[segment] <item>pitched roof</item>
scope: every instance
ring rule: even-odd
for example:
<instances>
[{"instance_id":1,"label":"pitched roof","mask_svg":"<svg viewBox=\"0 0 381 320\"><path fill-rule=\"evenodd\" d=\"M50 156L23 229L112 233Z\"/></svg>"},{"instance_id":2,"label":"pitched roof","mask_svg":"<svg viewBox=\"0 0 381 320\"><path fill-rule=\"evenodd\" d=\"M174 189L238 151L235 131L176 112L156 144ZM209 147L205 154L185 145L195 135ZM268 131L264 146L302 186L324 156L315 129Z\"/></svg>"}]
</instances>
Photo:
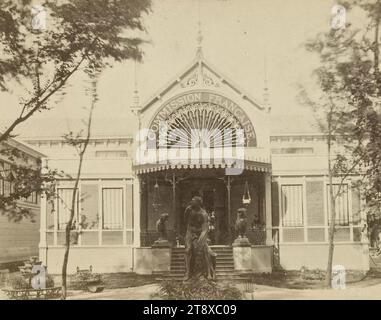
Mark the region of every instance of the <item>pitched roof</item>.
<instances>
[{"instance_id":1,"label":"pitched roof","mask_svg":"<svg viewBox=\"0 0 381 320\"><path fill-rule=\"evenodd\" d=\"M220 82L226 85L242 97L242 99L246 100L254 106L260 110L266 109L255 99L249 94L239 87L238 85L225 75L220 72L209 62L205 59L200 48L199 48L196 55L195 59L181 72L149 98L142 106L142 110L143 112L149 108L153 104L169 91L181 82L195 70L200 67L205 68L212 74L217 77Z\"/></svg>"}]
</instances>

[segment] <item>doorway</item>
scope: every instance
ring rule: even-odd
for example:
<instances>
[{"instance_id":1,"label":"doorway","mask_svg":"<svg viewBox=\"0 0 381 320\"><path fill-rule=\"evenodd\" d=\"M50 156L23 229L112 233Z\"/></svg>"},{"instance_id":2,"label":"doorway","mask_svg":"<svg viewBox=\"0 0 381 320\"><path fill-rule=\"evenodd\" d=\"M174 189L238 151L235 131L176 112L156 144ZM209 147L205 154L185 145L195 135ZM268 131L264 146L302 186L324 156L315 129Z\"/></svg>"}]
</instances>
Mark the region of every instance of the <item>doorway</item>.
<instances>
[{"instance_id":1,"label":"doorway","mask_svg":"<svg viewBox=\"0 0 381 320\"><path fill-rule=\"evenodd\" d=\"M190 179L186 179L179 184L179 190L180 204L178 214L179 231L183 239L186 232L186 223L184 219L184 211L194 196L200 196L203 200L203 206L209 217L210 225L214 225L214 230L210 232L209 238L211 241L211 245L227 245L229 237L227 237L228 232L227 211L227 196L226 187L223 181L213 178L194 178Z\"/></svg>"}]
</instances>

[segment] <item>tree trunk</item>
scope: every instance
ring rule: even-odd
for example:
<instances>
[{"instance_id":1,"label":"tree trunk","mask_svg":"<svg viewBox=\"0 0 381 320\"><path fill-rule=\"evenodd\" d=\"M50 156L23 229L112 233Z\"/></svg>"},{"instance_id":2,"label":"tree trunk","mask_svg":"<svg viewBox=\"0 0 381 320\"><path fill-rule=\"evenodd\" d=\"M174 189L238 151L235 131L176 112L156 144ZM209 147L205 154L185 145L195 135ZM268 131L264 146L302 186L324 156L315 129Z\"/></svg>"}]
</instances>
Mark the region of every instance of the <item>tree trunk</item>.
<instances>
[{"instance_id":1,"label":"tree trunk","mask_svg":"<svg viewBox=\"0 0 381 320\"><path fill-rule=\"evenodd\" d=\"M329 200L331 210L330 215L329 235L328 250L328 260L325 280L325 284L327 287L331 287L332 277L332 269L334 249L334 244L335 222L336 213L335 206L335 201L333 189L333 174L331 158L331 142L332 138L331 133L331 120L329 116L328 125L328 141L327 145L328 149L328 165L329 187L329 197L328 202Z\"/></svg>"},{"instance_id":2,"label":"tree trunk","mask_svg":"<svg viewBox=\"0 0 381 320\"><path fill-rule=\"evenodd\" d=\"M62 270L62 294L61 299L65 300L67 296L67 268L70 246L71 224L68 223L66 227L65 234L65 250L63 263Z\"/></svg>"},{"instance_id":3,"label":"tree trunk","mask_svg":"<svg viewBox=\"0 0 381 320\"><path fill-rule=\"evenodd\" d=\"M68 260L70 249L70 243L71 229L73 222L74 217L76 210L75 211L77 200L77 192L81 175L82 168L84 156L91 137L91 128L93 111L97 100L96 89L96 82L94 82L93 85L94 86L93 99L89 114L87 126L87 134L86 138L83 142L83 145L81 145L81 141L79 141L80 148L79 155L79 162L75 181L72 198L71 204L70 217L65 230L65 250L63 263L62 270L62 294L61 298L65 301L67 294L67 270ZM78 190L78 197L80 196Z\"/></svg>"},{"instance_id":4,"label":"tree trunk","mask_svg":"<svg viewBox=\"0 0 381 320\"><path fill-rule=\"evenodd\" d=\"M329 173L329 199L331 210L330 215L329 236L328 260L328 262L326 274L326 286L331 288L332 274L333 257L334 251L334 244L335 222L335 201L333 193L332 177L332 173Z\"/></svg>"},{"instance_id":5,"label":"tree trunk","mask_svg":"<svg viewBox=\"0 0 381 320\"><path fill-rule=\"evenodd\" d=\"M81 172L83 156L81 154L80 161L78 171L74 188L73 193L70 213L70 217L65 229L65 250L63 263L62 270L62 295L60 299L65 300L67 296L67 268L70 249L71 232L75 211L77 193Z\"/></svg>"}]
</instances>

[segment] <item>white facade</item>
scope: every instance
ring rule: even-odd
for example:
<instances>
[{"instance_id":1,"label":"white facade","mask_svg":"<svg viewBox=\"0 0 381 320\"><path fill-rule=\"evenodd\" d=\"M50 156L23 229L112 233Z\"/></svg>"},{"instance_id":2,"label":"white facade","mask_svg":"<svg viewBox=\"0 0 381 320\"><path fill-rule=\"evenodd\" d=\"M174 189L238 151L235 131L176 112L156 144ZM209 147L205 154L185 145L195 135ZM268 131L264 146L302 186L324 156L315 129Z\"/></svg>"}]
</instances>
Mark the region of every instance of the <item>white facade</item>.
<instances>
[{"instance_id":1,"label":"white facade","mask_svg":"<svg viewBox=\"0 0 381 320\"><path fill-rule=\"evenodd\" d=\"M305 133L279 133L271 128L273 119L267 109L210 66L199 52L196 58L187 69L145 103L139 113L140 128L152 129L158 120L171 120L176 125L176 117L189 105L205 107L206 112L213 112L210 103L233 115L244 130L245 138L244 155L233 166L241 166L242 174L237 176L217 176L213 173L225 169L231 164L215 156L216 148L204 147L211 157L211 162L203 163L201 155L196 163L183 156L189 154L189 149L179 148L159 159L136 158L139 145L134 137L93 137L86 155L79 191L81 200L78 205L77 224L78 237L74 239L69 261L69 271L74 272L77 266L83 268L93 265L98 272L126 272L151 273L155 271L168 271L169 266L155 269L155 253L151 246L155 234L154 225L159 215L151 207L155 193L155 181L161 184L161 209L169 211L172 244L181 233L181 212L184 200L189 198L187 186L183 181L189 172L197 174L193 188L202 188L203 195L220 187L224 195L221 200L214 192L212 202L220 212L220 230L231 236L231 228L234 224L235 211L240 205L243 187L247 182L254 201L249 206L250 229L254 255L252 266L254 272L270 271L275 263L286 269L299 269L303 266L314 268L325 268L328 248L327 155L324 136L317 131ZM363 205L359 192L351 186L353 177L346 181L345 193L337 200L338 224L336 236L335 263L344 265L348 269L369 270L368 245L360 234L365 220L362 209ZM42 207L40 254L52 273L59 273L63 256L63 235L64 211L59 198ZM27 141L47 155L49 166L74 174L78 164L74 151L59 139L42 139L34 138ZM59 181L57 188L63 190L72 187L72 181ZM147 143L143 155L151 149L157 152L156 145L150 147L146 133L143 143ZM256 139L247 143L253 127ZM247 127L243 122L249 119ZM213 181L202 184L207 179Z\"/></svg>"}]
</instances>

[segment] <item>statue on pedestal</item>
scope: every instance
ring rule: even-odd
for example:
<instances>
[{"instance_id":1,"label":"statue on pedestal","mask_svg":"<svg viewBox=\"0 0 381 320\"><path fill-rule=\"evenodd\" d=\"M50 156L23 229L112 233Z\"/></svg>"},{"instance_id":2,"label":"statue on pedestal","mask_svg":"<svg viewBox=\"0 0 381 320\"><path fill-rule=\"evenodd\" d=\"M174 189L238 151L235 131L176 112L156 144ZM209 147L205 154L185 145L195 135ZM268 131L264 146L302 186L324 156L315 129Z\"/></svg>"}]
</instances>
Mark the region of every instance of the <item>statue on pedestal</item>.
<instances>
[{"instance_id":1,"label":"statue on pedestal","mask_svg":"<svg viewBox=\"0 0 381 320\"><path fill-rule=\"evenodd\" d=\"M237 246L247 246L251 245L246 235L247 229L247 213L246 215L247 209L245 208L239 208L237 211L237 216L235 228L236 228L236 232L238 236L232 245Z\"/></svg>"},{"instance_id":2,"label":"statue on pedestal","mask_svg":"<svg viewBox=\"0 0 381 320\"><path fill-rule=\"evenodd\" d=\"M169 216L168 213L162 213L156 223L157 230L159 234L159 239L154 242L153 246L158 247L165 247L169 246L167 230L166 224L168 220Z\"/></svg>"},{"instance_id":3,"label":"statue on pedestal","mask_svg":"<svg viewBox=\"0 0 381 320\"><path fill-rule=\"evenodd\" d=\"M187 227L185 241L185 251L186 273L185 280L196 279L202 277L209 279L215 279L215 264L216 254L210 248L207 243L208 229L208 216L202 205L202 198L198 196L193 197L189 206L185 210L185 219Z\"/></svg>"}]
</instances>

